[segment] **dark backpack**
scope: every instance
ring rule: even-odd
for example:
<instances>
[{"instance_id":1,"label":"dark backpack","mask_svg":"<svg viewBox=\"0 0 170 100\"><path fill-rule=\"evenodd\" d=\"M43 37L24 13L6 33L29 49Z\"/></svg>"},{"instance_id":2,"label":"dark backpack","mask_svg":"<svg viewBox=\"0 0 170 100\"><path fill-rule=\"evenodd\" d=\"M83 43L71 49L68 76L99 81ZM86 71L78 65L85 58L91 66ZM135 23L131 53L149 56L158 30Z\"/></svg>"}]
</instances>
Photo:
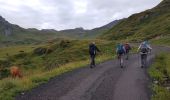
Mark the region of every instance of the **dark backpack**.
<instances>
[{"instance_id":1,"label":"dark backpack","mask_svg":"<svg viewBox=\"0 0 170 100\"><path fill-rule=\"evenodd\" d=\"M148 48L144 47L142 47L140 51L140 52L145 53L149 52L148 51Z\"/></svg>"},{"instance_id":2,"label":"dark backpack","mask_svg":"<svg viewBox=\"0 0 170 100\"><path fill-rule=\"evenodd\" d=\"M91 55L95 55L96 50L96 46L91 44L89 47L89 52Z\"/></svg>"},{"instance_id":3,"label":"dark backpack","mask_svg":"<svg viewBox=\"0 0 170 100\"><path fill-rule=\"evenodd\" d=\"M129 44L125 44L125 48L126 50L130 50L131 48Z\"/></svg>"}]
</instances>

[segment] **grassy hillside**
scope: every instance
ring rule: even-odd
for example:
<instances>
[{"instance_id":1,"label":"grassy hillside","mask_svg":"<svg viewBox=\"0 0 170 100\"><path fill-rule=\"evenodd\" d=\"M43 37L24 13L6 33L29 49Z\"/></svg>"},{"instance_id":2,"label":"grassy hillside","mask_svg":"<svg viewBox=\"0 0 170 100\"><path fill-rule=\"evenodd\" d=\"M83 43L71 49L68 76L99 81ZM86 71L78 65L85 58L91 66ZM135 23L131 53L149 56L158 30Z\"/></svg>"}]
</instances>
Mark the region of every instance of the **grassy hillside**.
<instances>
[{"instance_id":1,"label":"grassy hillside","mask_svg":"<svg viewBox=\"0 0 170 100\"><path fill-rule=\"evenodd\" d=\"M110 30L103 34L101 37L102 38L111 40L126 39L133 41L139 41L145 39L151 39L157 37L161 35L165 35L170 34L170 1L168 0L163 0L159 5L152 9L147 10L143 12L135 14L126 19L125 19L122 21L117 25Z\"/></svg>"},{"instance_id":2,"label":"grassy hillside","mask_svg":"<svg viewBox=\"0 0 170 100\"><path fill-rule=\"evenodd\" d=\"M0 54L0 69L7 70L12 66L15 65L20 67L24 70L22 71L26 70L26 71L30 69L32 72L32 68L34 70L38 69L49 70L60 66L67 63L75 62L89 59L88 48L88 46L91 41L95 41L97 44L102 53L99 55L113 55L113 49L115 44L114 42L99 40L56 40L49 43L38 45L31 45L25 46L27 45L21 46L5 47L0 49L1 53ZM8 73L4 73L3 77L8 76Z\"/></svg>"},{"instance_id":3,"label":"grassy hillside","mask_svg":"<svg viewBox=\"0 0 170 100\"><path fill-rule=\"evenodd\" d=\"M1 48L0 51L4 51L0 54L1 61L0 59L0 70L1 74L0 87L0 99L7 100L12 100L13 96L14 96L19 92L30 89L42 83L47 82L50 78L63 73L66 72L70 71L74 69L88 65L89 63L88 45L93 41L95 41L97 46L101 51L102 52L98 54L97 58L97 62L99 62L113 58L115 54L114 53L113 48L115 47L115 43L114 42L99 40L55 40L53 42L36 46L35 45L27 46L21 46L13 47ZM12 79L9 75L9 70L10 66L14 66L12 65L18 66L22 71L24 77L21 79ZM6 55L7 52L10 55Z\"/></svg>"},{"instance_id":4,"label":"grassy hillside","mask_svg":"<svg viewBox=\"0 0 170 100\"><path fill-rule=\"evenodd\" d=\"M170 46L170 35L165 35L167 36L161 36L151 40L152 43L158 45L166 46Z\"/></svg>"}]
</instances>

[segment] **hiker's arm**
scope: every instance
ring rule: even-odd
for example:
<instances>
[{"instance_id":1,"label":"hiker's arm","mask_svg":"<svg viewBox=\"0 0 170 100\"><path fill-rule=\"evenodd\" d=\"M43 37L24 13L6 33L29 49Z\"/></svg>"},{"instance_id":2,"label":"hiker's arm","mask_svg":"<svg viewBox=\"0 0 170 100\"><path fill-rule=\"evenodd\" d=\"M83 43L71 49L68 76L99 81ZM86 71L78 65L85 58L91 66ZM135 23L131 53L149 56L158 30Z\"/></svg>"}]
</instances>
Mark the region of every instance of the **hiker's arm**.
<instances>
[{"instance_id":1,"label":"hiker's arm","mask_svg":"<svg viewBox=\"0 0 170 100\"><path fill-rule=\"evenodd\" d=\"M151 50L152 50L151 46L149 45L146 46Z\"/></svg>"},{"instance_id":2,"label":"hiker's arm","mask_svg":"<svg viewBox=\"0 0 170 100\"><path fill-rule=\"evenodd\" d=\"M118 48L116 48L116 55L118 52Z\"/></svg>"},{"instance_id":3,"label":"hiker's arm","mask_svg":"<svg viewBox=\"0 0 170 100\"><path fill-rule=\"evenodd\" d=\"M98 52L100 52L100 51L97 47L96 45L95 47Z\"/></svg>"}]
</instances>

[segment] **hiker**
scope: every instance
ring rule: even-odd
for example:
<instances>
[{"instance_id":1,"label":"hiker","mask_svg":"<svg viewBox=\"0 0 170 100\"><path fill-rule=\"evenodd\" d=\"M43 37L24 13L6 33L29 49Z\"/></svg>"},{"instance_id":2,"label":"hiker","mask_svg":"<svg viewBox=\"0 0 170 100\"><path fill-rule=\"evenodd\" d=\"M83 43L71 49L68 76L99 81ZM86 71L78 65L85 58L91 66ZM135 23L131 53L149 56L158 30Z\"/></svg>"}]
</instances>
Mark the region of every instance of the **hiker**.
<instances>
[{"instance_id":1,"label":"hiker","mask_svg":"<svg viewBox=\"0 0 170 100\"><path fill-rule=\"evenodd\" d=\"M118 58L120 62L120 67L123 68L123 56L126 52L124 45L120 43L119 42L116 48L116 53Z\"/></svg>"},{"instance_id":2,"label":"hiker","mask_svg":"<svg viewBox=\"0 0 170 100\"><path fill-rule=\"evenodd\" d=\"M95 42L92 42L89 46L89 52L91 60L90 67L91 68L95 67L95 57L98 51L99 53L100 51L95 44Z\"/></svg>"},{"instance_id":3,"label":"hiker","mask_svg":"<svg viewBox=\"0 0 170 100\"><path fill-rule=\"evenodd\" d=\"M131 47L129 43L125 43L124 45L126 52L125 51L126 59L127 61L129 57L129 52L131 49Z\"/></svg>"},{"instance_id":4,"label":"hiker","mask_svg":"<svg viewBox=\"0 0 170 100\"><path fill-rule=\"evenodd\" d=\"M138 51L140 53L141 57L141 68L146 67L147 60L147 56L150 50L151 50L153 49L149 46L151 45L148 45L147 41L142 42L139 46Z\"/></svg>"},{"instance_id":5,"label":"hiker","mask_svg":"<svg viewBox=\"0 0 170 100\"><path fill-rule=\"evenodd\" d=\"M151 48L149 43L146 39L144 42L144 44L148 46L148 53L152 53L151 52L152 49L149 48Z\"/></svg>"}]
</instances>

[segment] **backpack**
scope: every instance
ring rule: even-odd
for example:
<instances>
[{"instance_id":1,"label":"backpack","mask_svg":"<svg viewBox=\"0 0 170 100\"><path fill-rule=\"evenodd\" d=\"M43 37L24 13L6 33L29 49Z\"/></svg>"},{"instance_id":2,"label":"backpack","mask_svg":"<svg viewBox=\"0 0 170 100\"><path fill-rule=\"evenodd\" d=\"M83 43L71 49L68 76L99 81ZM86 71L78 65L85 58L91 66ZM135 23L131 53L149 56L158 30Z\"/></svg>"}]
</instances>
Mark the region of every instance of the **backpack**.
<instances>
[{"instance_id":1,"label":"backpack","mask_svg":"<svg viewBox=\"0 0 170 100\"><path fill-rule=\"evenodd\" d=\"M130 50L131 48L129 44L125 44L125 48L126 50Z\"/></svg>"},{"instance_id":2,"label":"backpack","mask_svg":"<svg viewBox=\"0 0 170 100\"><path fill-rule=\"evenodd\" d=\"M91 55L95 55L96 51L96 49L95 45L90 45L89 48L89 52Z\"/></svg>"},{"instance_id":3,"label":"backpack","mask_svg":"<svg viewBox=\"0 0 170 100\"><path fill-rule=\"evenodd\" d=\"M123 54L124 52L124 50L123 45L119 45L117 46L118 52L118 54Z\"/></svg>"},{"instance_id":4,"label":"backpack","mask_svg":"<svg viewBox=\"0 0 170 100\"><path fill-rule=\"evenodd\" d=\"M146 45L142 45L140 51L140 52L145 53L149 52L148 51L148 49Z\"/></svg>"}]
</instances>

